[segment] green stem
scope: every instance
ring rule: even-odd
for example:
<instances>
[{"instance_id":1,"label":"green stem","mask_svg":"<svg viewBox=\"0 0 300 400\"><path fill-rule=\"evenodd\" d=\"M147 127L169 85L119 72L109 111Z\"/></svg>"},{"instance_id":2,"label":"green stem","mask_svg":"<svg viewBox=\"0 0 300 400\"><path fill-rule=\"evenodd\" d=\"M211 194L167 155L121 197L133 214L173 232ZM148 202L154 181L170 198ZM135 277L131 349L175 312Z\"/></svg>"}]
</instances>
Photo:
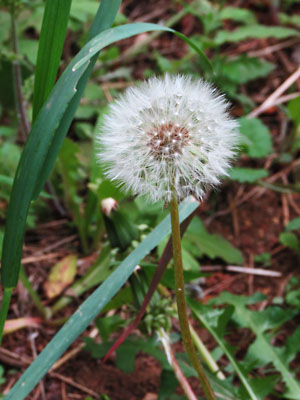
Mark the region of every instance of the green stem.
<instances>
[{"instance_id":1,"label":"green stem","mask_svg":"<svg viewBox=\"0 0 300 400\"><path fill-rule=\"evenodd\" d=\"M179 320L183 342L188 355L191 362L198 374L198 376L207 400L216 400L215 395L210 385L199 359L192 341L188 320L184 290L183 264L182 261L181 242L179 218L177 196L177 192L173 190L171 205L172 242L173 248L174 271L175 277L176 296Z\"/></svg>"},{"instance_id":2,"label":"green stem","mask_svg":"<svg viewBox=\"0 0 300 400\"><path fill-rule=\"evenodd\" d=\"M19 276L20 280L25 288L29 294L33 302L38 310L42 315L45 319L50 319L51 315L51 310L49 307L45 307L42 303L38 294L34 288L29 280L23 267L22 265L20 269L20 274Z\"/></svg>"},{"instance_id":3,"label":"green stem","mask_svg":"<svg viewBox=\"0 0 300 400\"><path fill-rule=\"evenodd\" d=\"M208 350L197 333L192 326L190 326L190 330L193 342L199 353L204 362L211 371L213 373L221 380L227 379L223 373L209 351Z\"/></svg>"},{"instance_id":4,"label":"green stem","mask_svg":"<svg viewBox=\"0 0 300 400\"><path fill-rule=\"evenodd\" d=\"M3 296L0 313L0 344L1 346L3 334L5 322L6 320L9 307L12 294L13 288L4 288Z\"/></svg>"}]
</instances>

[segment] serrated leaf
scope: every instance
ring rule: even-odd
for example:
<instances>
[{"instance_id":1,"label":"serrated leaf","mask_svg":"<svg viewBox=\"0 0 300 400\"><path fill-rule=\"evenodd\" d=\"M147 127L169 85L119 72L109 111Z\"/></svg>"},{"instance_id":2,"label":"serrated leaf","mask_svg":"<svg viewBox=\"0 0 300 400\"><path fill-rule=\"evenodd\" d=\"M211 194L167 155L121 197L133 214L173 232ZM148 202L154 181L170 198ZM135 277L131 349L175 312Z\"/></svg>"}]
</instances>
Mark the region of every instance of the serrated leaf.
<instances>
[{"instance_id":1,"label":"serrated leaf","mask_svg":"<svg viewBox=\"0 0 300 400\"><path fill-rule=\"evenodd\" d=\"M249 118L243 117L239 119L240 128L240 132L242 133L241 143L247 154L251 157L257 158L260 157L264 157L270 154L273 150L272 142L271 137L269 130L259 119L255 118Z\"/></svg>"},{"instance_id":2,"label":"serrated leaf","mask_svg":"<svg viewBox=\"0 0 300 400\"><path fill-rule=\"evenodd\" d=\"M231 60L226 60L222 67L222 73L228 78L232 81L238 84L243 84L255 79L264 77L268 75L274 68L274 64L258 58L251 58L243 55Z\"/></svg>"},{"instance_id":3,"label":"serrated leaf","mask_svg":"<svg viewBox=\"0 0 300 400\"><path fill-rule=\"evenodd\" d=\"M238 167L234 167L230 170L229 175L230 180L235 180L241 183L254 183L258 180L268 176L269 174L268 170L262 169L244 168Z\"/></svg>"},{"instance_id":4,"label":"serrated leaf","mask_svg":"<svg viewBox=\"0 0 300 400\"><path fill-rule=\"evenodd\" d=\"M244 8L240 8L236 7L226 6L219 12L219 16L222 20L229 19L233 20L237 22L241 22L247 24L256 24L256 18L252 11L249 10Z\"/></svg>"},{"instance_id":5,"label":"serrated leaf","mask_svg":"<svg viewBox=\"0 0 300 400\"><path fill-rule=\"evenodd\" d=\"M243 257L241 251L232 246L226 239L219 235L213 234L208 233L200 219L194 218L189 227L183 239L183 246L187 249L191 249L191 244L194 248L193 256L199 256L204 254L211 258L211 259L220 258L228 263L237 264L243 264Z\"/></svg>"},{"instance_id":6,"label":"serrated leaf","mask_svg":"<svg viewBox=\"0 0 300 400\"><path fill-rule=\"evenodd\" d=\"M57 296L67 287L73 282L76 274L77 268L77 256L73 255L70 255L65 257L59 262L52 267L49 274L47 279L44 284L44 288L47 298L51 299Z\"/></svg>"},{"instance_id":7,"label":"serrated leaf","mask_svg":"<svg viewBox=\"0 0 300 400\"><path fill-rule=\"evenodd\" d=\"M299 28L300 28L300 15L294 13L291 15L290 15L283 13L279 13L279 19L281 24L290 24L294 25Z\"/></svg>"},{"instance_id":8,"label":"serrated leaf","mask_svg":"<svg viewBox=\"0 0 300 400\"><path fill-rule=\"evenodd\" d=\"M277 370L281 373L283 381L285 382L287 390L285 397L298 400L300 399L300 386L293 374L289 369L289 363L285 362L283 355L285 350L282 348L277 348L271 344L271 336L265 332L272 329L276 329L299 313L294 310L285 310L279 307L270 307L261 312L252 311L246 307L247 297L243 296L244 301L240 301L240 296L232 294L228 292L223 292L217 299L218 304L226 303L231 304L236 308L233 316L235 321L240 325L251 329L257 338L249 348L246 359L249 362L256 362L260 365L266 365L271 362ZM294 350L293 357L296 355ZM253 300L253 297L248 299Z\"/></svg>"},{"instance_id":9,"label":"serrated leaf","mask_svg":"<svg viewBox=\"0 0 300 400\"><path fill-rule=\"evenodd\" d=\"M264 38L270 38L283 39L288 37L297 36L299 34L297 30L290 28L283 27L277 26L270 26L255 24L257 25L251 25L238 28L232 31L227 31L223 30L218 32L214 39L214 44L221 45L227 42L237 42L245 40L251 38L263 39Z\"/></svg>"},{"instance_id":10,"label":"serrated leaf","mask_svg":"<svg viewBox=\"0 0 300 400\"><path fill-rule=\"evenodd\" d=\"M297 230L299 230L300 228L300 217L296 217L298 218L295 218L288 223L285 228L286 231Z\"/></svg>"},{"instance_id":11,"label":"serrated leaf","mask_svg":"<svg viewBox=\"0 0 300 400\"><path fill-rule=\"evenodd\" d=\"M193 300L188 299L188 303L192 311L196 318L200 321L213 337L216 341L230 362L242 383L249 397L253 400L260 400L260 398L257 394L253 386L251 381L248 377L242 366L235 359L232 347L226 341L223 336L225 332L225 328L228 322L232 312L232 309L229 311L213 308L210 306L205 306ZM221 317L222 322L218 322ZM218 327L222 327L219 332Z\"/></svg>"}]
</instances>

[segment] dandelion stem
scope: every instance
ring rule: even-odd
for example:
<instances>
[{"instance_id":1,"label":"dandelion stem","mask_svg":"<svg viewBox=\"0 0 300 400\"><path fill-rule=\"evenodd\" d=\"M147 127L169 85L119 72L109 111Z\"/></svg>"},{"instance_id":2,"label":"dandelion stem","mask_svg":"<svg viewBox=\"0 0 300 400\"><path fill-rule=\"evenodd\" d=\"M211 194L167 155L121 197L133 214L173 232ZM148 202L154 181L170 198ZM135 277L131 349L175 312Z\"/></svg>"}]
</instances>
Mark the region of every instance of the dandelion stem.
<instances>
[{"instance_id":1,"label":"dandelion stem","mask_svg":"<svg viewBox=\"0 0 300 400\"><path fill-rule=\"evenodd\" d=\"M173 192L171 202L171 214L172 234L173 256L174 264L175 282L177 306L180 325L183 342L188 355L191 362L198 374L198 376L207 400L216 400L215 395L210 385L199 359L192 341L188 319L187 312L184 290L184 285L183 268L181 246L180 228L178 210L177 192L173 189Z\"/></svg>"}]
</instances>

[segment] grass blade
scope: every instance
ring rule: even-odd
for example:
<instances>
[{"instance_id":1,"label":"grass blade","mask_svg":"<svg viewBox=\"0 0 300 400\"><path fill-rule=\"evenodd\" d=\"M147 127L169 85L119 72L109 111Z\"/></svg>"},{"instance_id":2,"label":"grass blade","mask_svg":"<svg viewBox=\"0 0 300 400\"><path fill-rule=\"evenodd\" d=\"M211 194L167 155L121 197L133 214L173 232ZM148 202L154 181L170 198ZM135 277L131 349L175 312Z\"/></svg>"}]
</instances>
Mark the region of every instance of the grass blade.
<instances>
[{"instance_id":1,"label":"grass blade","mask_svg":"<svg viewBox=\"0 0 300 400\"><path fill-rule=\"evenodd\" d=\"M34 92L33 99L33 119L34 121L38 113L51 91L54 85L58 70L67 28L69 14L72 0L47 0L45 8L39 44L35 74Z\"/></svg>"},{"instance_id":2,"label":"grass blade","mask_svg":"<svg viewBox=\"0 0 300 400\"><path fill-rule=\"evenodd\" d=\"M55 135L47 154L43 168L38 179L37 185L33 194L33 199L37 198L49 175L57 157L60 148L71 124L90 75L98 57L98 52L91 59L88 67L79 81L77 87L77 92L71 101L55 133ZM111 27L121 3L121 0L102 0L87 37L87 42L93 38L98 34Z\"/></svg>"},{"instance_id":3,"label":"grass blade","mask_svg":"<svg viewBox=\"0 0 300 400\"><path fill-rule=\"evenodd\" d=\"M5 398L5 400L22 400L25 398L61 355L86 328L90 323L117 292L127 280L138 263L154 248L158 245L161 240L169 234L171 230L170 223L170 218L168 215L147 237L118 267L105 281L98 289L94 291L82 305L77 310L55 336L17 382ZM198 203L191 198L187 198L180 206L180 223L186 218L198 207Z\"/></svg>"}]
</instances>

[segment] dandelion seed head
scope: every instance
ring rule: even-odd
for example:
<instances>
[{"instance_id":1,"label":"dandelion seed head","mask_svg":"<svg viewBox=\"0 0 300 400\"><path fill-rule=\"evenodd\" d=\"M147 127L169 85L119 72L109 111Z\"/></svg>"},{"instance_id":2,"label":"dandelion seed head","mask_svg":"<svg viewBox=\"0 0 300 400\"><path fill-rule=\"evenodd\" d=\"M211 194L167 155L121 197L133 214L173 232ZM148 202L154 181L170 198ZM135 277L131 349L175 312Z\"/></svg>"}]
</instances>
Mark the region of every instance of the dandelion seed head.
<instances>
[{"instance_id":1,"label":"dandelion seed head","mask_svg":"<svg viewBox=\"0 0 300 400\"><path fill-rule=\"evenodd\" d=\"M153 201L161 200L170 201L173 186L181 199L191 194L200 200L209 187L219 184L221 176L225 176L235 153L238 142L238 126L236 121L230 117L227 110L229 106L224 97L217 92L210 84L200 79L195 80L181 75L172 76L166 75L162 78L153 78L134 88L130 88L114 103L110 105L110 109L105 118L103 127L99 140L100 147L99 160L106 165L106 173L108 177L122 184L135 194L146 195Z\"/></svg>"}]
</instances>

